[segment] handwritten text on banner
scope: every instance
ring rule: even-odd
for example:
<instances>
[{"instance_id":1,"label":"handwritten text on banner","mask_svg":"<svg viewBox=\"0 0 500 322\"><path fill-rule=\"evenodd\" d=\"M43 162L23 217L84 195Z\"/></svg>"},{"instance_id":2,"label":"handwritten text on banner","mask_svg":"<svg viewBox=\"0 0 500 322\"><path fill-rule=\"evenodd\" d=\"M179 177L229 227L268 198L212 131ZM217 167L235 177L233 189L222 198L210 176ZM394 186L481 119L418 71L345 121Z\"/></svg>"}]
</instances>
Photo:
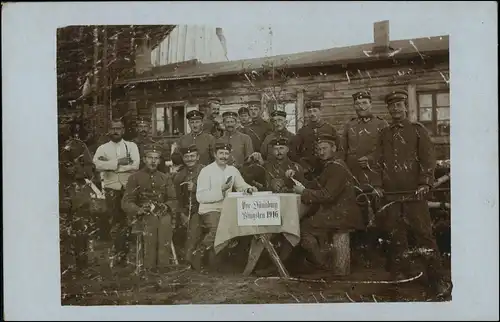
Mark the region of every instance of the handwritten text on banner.
<instances>
[{"instance_id":1,"label":"handwritten text on banner","mask_svg":"<svg viewBox=\"0 0 500 322\"><path fill-rule=\"evenodd\" d=\"M280 202L280 198L276 196L261 196L257 197L253 196L254 197L243 197L237 199L238 219L238 226L268 226L281 225Z\"/></svg>"}]
</instances>

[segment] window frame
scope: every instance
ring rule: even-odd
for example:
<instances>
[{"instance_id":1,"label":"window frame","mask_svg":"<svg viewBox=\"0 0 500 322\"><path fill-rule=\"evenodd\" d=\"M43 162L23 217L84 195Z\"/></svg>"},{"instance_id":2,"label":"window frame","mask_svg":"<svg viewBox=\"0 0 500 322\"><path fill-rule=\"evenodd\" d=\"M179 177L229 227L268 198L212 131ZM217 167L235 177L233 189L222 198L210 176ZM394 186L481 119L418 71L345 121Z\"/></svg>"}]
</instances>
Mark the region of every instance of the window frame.
<instances>
[{"instance_id":1,"label":"window frame","mask_svg":"<svg viewBox=\"0 0 500 322\"><path fill-rule=\"evenodd\" d=\"M153 137L178 137L184 135L187 130L187 124L185 119L186 109L188 103L185 101L167 101L165 102L155 102L152 106L151 112L152 116L152 133ZM169 125L169 129L168 133L163 132L161 135L158 135L157 122L158 122L157 115L157 110L162 107L164 111L170 109L170 114L173 114L173 107L182 107L184 115L182 123L184 127L183 131L178 134L174 134L171 127L173 123ZM172 120L172 118L169 119Z\"/></svg>"},{"instance_id":2,"label":"window frame","mask_svg":"<svg viewBox=\"0 0 500 322\"><path fill-rule=\"evenodd\" d=\"M437 96L440 94L446 94L451 95L449 90L442 89L440 90L428 90L416 91L417 111L417 122L423 122L427 123L430 121L421 121L421 109L430 107L421 107L420 100L420 95L431 95L432 100L432 104L431 109L432 107L431 124L431 128L432 136L437 137L448 137L449 135L443 135L438 133L438 128L437 109L440 107L449 108L451 113L451 100L450 98L448 106L437 106ZM450 124L451 122L451 114L450 115Z\"/></svg>"}]
</instances>

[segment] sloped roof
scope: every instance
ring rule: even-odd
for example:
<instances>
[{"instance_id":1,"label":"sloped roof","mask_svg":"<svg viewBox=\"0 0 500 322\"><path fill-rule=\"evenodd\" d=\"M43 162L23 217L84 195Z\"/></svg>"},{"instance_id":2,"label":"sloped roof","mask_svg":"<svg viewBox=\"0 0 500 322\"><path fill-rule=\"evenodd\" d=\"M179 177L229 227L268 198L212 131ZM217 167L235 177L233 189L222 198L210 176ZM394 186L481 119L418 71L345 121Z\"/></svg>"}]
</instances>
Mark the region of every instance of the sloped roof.
<instances>
[{"instance_id":1,"label":"sloped roof","mask_svg":"<svg viewBox=\"0 0 500 322\"><path fill-rule=\"evenodd\" d=\"M268 57L205 64L197 63L192 63L180 65L175 68L165 66L168 70L162 71L161 67L153 70L153 75L132 79L126 79L118 80L116 84L140 83L145 82L191 78L199 78L222 75L236 74L249 71L262 69L266 66L273 66L276 68L287 68L310 67L374 61L385 59L399 58L423 55L430 55L445 54L449 52L449 36L440 36L403 40L390 41L390 46L392 53L389 57L385 56L379 56L371 52L374 46L373 43L314 51Z\"/></svg>"}]
</instances>

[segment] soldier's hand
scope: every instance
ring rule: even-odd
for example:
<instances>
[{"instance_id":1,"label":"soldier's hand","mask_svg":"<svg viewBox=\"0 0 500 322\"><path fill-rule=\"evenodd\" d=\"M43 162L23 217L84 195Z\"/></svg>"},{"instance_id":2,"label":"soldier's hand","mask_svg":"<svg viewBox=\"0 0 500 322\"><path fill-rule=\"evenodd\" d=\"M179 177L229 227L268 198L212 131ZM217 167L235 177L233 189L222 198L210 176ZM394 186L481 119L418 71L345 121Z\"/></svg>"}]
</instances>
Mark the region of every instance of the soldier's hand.
<instances>
[{"instance_id":1,"label":"soldier's hand","mask_svg":"<svg viewBox=\"0 0 500 322\"><path fill-rule=\"evenodd\" d=\"M256 187L252 186L247 189L247 193L259 192L258 191L258 189Z\"/></svg>"},{"instance_id":2,"label":"soldier's hand","mask_svg":"<svg viewBox=\"0 0 500 322\"><path fill-rule=\"evenodd\" d=\"M293 191L298 194L302 194L305 189L306 188L302 185L300 185L296 184L293 188Z\"/></svg>"},{"instance_id":3,"label":"soldier's hand","mask_svg":"<svg viewBox=\"0 0 500 322\"><path fill-rule=\"evenodd\" d=\"M195 184L191 181L190 181L186 183L187 190L190 192L193 192L195 189Z\"/></svg>"},{"instance_id":4,"label":"soldier's hand","mask_svg":"<svg viewBox=\"0 0 500 322\"><path fill-rule=\"evenodd\" d=\"M188 227L189 223L189 219L187 215L183 213L179 213L179 217L181 222L181 225L184 226Z\"/></svg>"},{"instance_id":5,"label":"soldier's hand","mask_svg":"<svg viewBox=\"0 0 500 322\"><path fill-rule=\"evenodd\" d=\"M98 159L98 160L103 161L109 161L108 158L107 158L104 156L100 156Z\"/></svg>"},{"instance_id":6,"label":"soldier's hand","mask_svg":"<svg viewBox=\"0 0 500 322\"><path fill-rule=\"evenodd\" d=\"M137 217L140 218L142 218L147 212L147 210L141 207L138 211L137 213Z\"/></svg>"},{"instance_id":7,"label":"soldier's hand","mask_svg":"<svg viewBox=\"0 0 500 322\"><path fill-rule=\"evenodd\" d=\"M292 169L288 169L287 171L286 169L285 175L287 178L291 178L295 176L295 171Z\"/></svg>"},{"instance_id":8,"label":"soldier's hand","mask_svg":"<svg viewBox=\"0 0 500 322\"><path fill-rule=\"evenodd\" d=\"M415 193L417 195L418 199L424 199L427 194L430 190L430 186L426 185L423 185L419 186Z\"/></svg>"},{"instance_id":9,"label":"soldier's hand","mask_svg":"<svg viewBox=\"0 0 500 322\"><path fill-rule=\"evenodd\" d=\"M361 168L368 168L368 158L365 156L362 157L358 159L358 163Z\"/></svg>"},{"instance_id":10,"label":"soldier's hand","mask_svg":"<svg viewBox=\"0 0 500 322\"><path fill-rule=\"evenodd\" d=\"M221 188L222 190L222 192L226 192L230 187L231 189L231 182L227 183L224 183Z\"/></svg>"},{"instance_id":11,"label":"soldier's hand","mask_svg":"<svg viewBox=\"0 0 500 322\"><path fill-rule=\"evenodd\" d=\"M382 188L378 187L377 187L373 189L373 191L377 196L378 198L382 198L384 195L384 190Z\"/></svg>"}]
</instances>

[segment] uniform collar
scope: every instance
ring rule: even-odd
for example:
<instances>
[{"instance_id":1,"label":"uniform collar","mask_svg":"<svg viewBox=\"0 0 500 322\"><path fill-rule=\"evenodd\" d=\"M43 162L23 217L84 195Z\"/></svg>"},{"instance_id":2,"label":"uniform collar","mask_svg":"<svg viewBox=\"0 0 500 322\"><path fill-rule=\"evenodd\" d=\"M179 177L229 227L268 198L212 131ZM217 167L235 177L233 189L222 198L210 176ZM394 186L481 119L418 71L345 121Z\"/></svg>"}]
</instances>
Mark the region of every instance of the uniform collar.
<instances>
[{"instance_id":1,"label":"uniform collar","mask_svg":"<svg viewBox=\"0 0 500 322\"><path fill-rule=\"evenodd\" d=\"M367 123L372 120L374 116L372 115L364 117L358 117L358 123Z\"/></svg>"},{"instance_id":2,"label":"uniform collar","mask_svg":"<svg viewBox=\"0 0 500 322\"><path fill-rule=\"evenodd\" d=\"M319 128L321 127L326 123L322 120L317 121L319 122L313 122L315 123L311 122L309 123L312 128Z\"/></svg>"},{"instance_id":3,"label":"uniform collar","mask_svg":"<svg viewBox=\"0 0 500 322\"><path fill-rule=\"evenodd\" d=\"M397 121L393 121L390 126L392 128L402 128L409 123L408 119L402 119L404 120Z\"/></svg>"},{"instance_id":4,"label":"uniform collar","mask_svg":"<svg viewBox=\"0 0 500 322\"><path fill-rule=\"evenodd\" d=\"M151 170L145 166L143 169L143 173L144 172L150 175L157 173L158 172L157 168L156 170Z\"/></svg>"},{"instance_id":5,"label":"uniform collar","mask_svg":"<svg viewBox=\"0 0 500 322\"><path fill-rule=\"evenodd\" d=\"M190 132L191 136L193 137L197 137L204 133L203 131L198 132L200 133L195 134L194 132Z\"/></svg>"}]
</instances>

